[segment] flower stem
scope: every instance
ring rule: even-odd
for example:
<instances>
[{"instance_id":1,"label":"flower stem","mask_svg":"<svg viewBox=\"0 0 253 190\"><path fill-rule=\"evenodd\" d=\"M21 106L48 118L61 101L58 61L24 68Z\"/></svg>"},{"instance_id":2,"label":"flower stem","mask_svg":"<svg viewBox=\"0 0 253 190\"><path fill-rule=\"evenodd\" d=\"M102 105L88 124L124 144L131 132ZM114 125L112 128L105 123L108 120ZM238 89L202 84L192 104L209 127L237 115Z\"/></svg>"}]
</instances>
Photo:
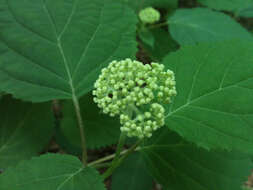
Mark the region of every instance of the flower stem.
<instances>
[{"instance_id":1,"label":"flower stem","mask_svg":"<svg viewBox=\"0 0 253 190\"><path fill-rule=\"evenodd\" d=\"M120 135L119 141L117 147L115 156L113 162L119 158L120 154L121 151L124 145L126 138L126 133L122 132Z\"/></svg>"},{"instance_id":2,"label":"flower stem","mask_svg":"<svg viewBox=\"0 0 253 190\"><path fill-rule=\"evenodd\" d=\"M82 119L80 107L79 102L76 96L73 96L73 102L75 109L78 122L78 124L80 132L81 141L82 151L82 161L85 166L87 165L87 154L86 141L85 137L84 128L83 119Z\"/></svg>"},{"instance_id":3,"label":"flower stem","mask_svg":"<svg viewBox=\"0 0 253 190\"><path fill-rule=\"evenodd\" d=\"M111 167L107 169L107 170L102 176L104 180L108 178L110 176L111 176L114 171L124 160L126 158L133 152L134 152L137 147L143 142L143 139L140 139L140 140L129 149L128 149L122 157L118 157L118 158L113 160Z\"/></svg>"},{"instance_id":4,"label":"flower stem","mask_svg":"<svg viewBox=\"0 0 253 190\"><path fill-rule=\"evenodd\" d=\"M126 133L122 132L120 135L119 141L117 147L114 159L113 160L110 167L109 166L108 170L103 174L107 176L109 174L110 176L111 170L115 170L112 168L114 168L118 161L120 157L120 154L125 142L126 137Z\"/></svg>"}]
</instances>

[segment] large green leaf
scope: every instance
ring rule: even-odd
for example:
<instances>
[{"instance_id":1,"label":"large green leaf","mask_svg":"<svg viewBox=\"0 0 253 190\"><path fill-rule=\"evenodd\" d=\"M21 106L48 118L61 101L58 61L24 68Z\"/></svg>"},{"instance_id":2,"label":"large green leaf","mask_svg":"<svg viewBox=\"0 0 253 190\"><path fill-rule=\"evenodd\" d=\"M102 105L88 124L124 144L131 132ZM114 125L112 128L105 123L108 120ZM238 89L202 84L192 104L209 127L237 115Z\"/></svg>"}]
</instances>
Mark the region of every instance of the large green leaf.
<instances>
[{"instance_id":1,"label":"large green leaf","mask_svg":"<svg viewBox=\"0 0 253 190\"><path fill-rule=\"evenodd\" d=\"M246 180L253 165L248 157L237 152L230 152L232 153L215 151L216 152L210 152L192 145L183 141L179 136L171 132L166 128L158 131L154 136L149 143L144 146L141 150L146 162L147 167L158 182L164 186L164 189L175 190L239 190L242 185Z\"/></svg>"},{"instance_id":2,"label":"large green leaf","mask_svg":"<svg viewBox=\"0 0 253 190\"><path fill-rule=\"evenodd\" d=\"M231 11L235 13L235 15L239 16L252 17L253 17L253 0L215 0L198 0L199 4L200 2L201 4L214 9L219 10Z\"/></svg>"},{"instance_id":3,"label":"large green leaf","mask_svg":"<svg viewBox=\"0 0 253 190\"><path fill-rule=\"evenodd\" d=\"M108 64L112 60L135 56L136 48L135 33L137 20L133 11L125 6L110 0L18 0L7 1L5 0L0 0L0 52L2 52L0 66L0 89L13 94L17 97L27 100L38 102L56 99L69 99L72 97L79 97L91 90L93 84L101 68Z\"/></svg>"},{"instance_id":4,"label":"large green leaf","mask_svg":"<svg viewBox=\"0 0 253 190\"><path fill-rule=\"evenodd\" d=\"M105 190L104 184L102 183L102 179L99 174L95 169L88 167L84 168L81 162L76 158L72 156L66 155L49 154L36 158L34 158L31 160L21 162L17 167L8 169L7 171L0 175L0 190L65 190Z\"/></svg>"},{"instance_id":5,"label":"large green leaf","mask_svg":"<svg viewBox=\"0 0 253 190\"><path fill-rule=\"evenodd\" d=\"M14 165L21 160L26 159L36 155L43 150L48 143L53 133L53 114L51 111L51 107L50 103L36 104L26 103L13 99L9 96L5 96L0 99L0 169L5 169L10 166Z\"/></svg>"},{"instance_id":6,"label":"large green leaf","mask_svg":"<svg viewBox=\"0 0 253 190\"><path fill-rule=\"evenodd\" d=\"M182 45L189 44L193 44L201 42L213 42L229 40L234 39L239 39L247 41L253 39L252 35L238 23L228 16L222 13L213 11L205 8L196 8L194 9L181 9L177 10L173 16L168 19L169 25L169 29L172 36L178 43Z\"/></svg>"},{"instance_id":7,"label":"large green leaf","mask_svg":"<svg viewBox=\"0 0 253 190\"><path fill-rule=\"evenodd\" d=\"M152 190L153 188L153 180L151 176L147 172L144 164L143 159L139 153L134 153L127 158L117 170L113 173L112 178L111 190Z\"/></svg>"},{"instance_id":8,"label":"large green leaf","mask_svg":"<svg viewBox=\"0 0 253 190\"><path fill-rule=\"evenodd\" d=\"M117 142L120 134L120 124L117 118L113 118L106 115L102 113L93 100L93 96L89 93L80 99L81 113L84 119L84 130L86 135L87 147L91 149L99 148L107 146ZM58 143L69 152L74 153L81 153L81 145L80 134L74 108L74 107L71 101L63 103L63 118L61 124L57 130L56 138Z\"/></svg>"},{"instance_id":9,"label":"large green leaf","mask_svg":"<svg viewBox=\"0 0 253 190\"><path fill-rule=\"evenodd\" d=\"M253 134L253 108L252 104L253 96L253 43L233 42L191 46L183 48L177 52L170 55L164 59L163 64L176 73L177 90L178 94L169 108L169 111L166 117L166 123L169 128L177 132L182 136L189 140L194 142L201 146L208 148L219 148L240 150L244 152L253 153L253 136L249 134Z\"/></svg>"}]
</instances>

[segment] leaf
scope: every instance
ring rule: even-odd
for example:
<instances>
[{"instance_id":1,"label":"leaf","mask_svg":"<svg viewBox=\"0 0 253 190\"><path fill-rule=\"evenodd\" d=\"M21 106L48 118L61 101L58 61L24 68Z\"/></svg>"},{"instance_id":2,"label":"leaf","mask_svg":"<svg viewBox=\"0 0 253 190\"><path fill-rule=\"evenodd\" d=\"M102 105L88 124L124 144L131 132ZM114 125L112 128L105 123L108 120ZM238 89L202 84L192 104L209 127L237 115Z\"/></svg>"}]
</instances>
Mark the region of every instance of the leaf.
<instances>
[{"instance_id":1,"label":"leaf","mask_svg":"<svg viewBox=\"0 0 253 190\"><path fill-rule=\"evenodd\" d=\"M152 177L148 174L144 165L143 160L140 154L139 153L135 153L131 155L130 155L112 175L112 180L111 189L114 190L152 190L153 186L153 181Z\"/></svg>"},{"instance_id":2,"label":"leaf","mask_svg":"<svg viewBox=\"0 0 253 190\"><path fill-rule=\"evenodd\" d=\"M50 103L36 104L27 103L17 100L13 99L9 96L3 96L0 100L0 169L5 169L10 166L16 165L20 161L31 157L36 155L42 151L49 142L53 134L53 114L51 111L51 107Z\"/></svg>"},{"instance_id":3,"label":"leaf","mask_svg":"<svg viewBox=\"0 0 253 190\"><path fill-rule=\"evenodd\" d=\"M145 50L147 50L150 54L150 56L154 59L152 60L158 61L160 62L168 53L174 51L178 49L178 45L171 37L168 33L168 32L160 28L156 28L151 30L153 36L155 40L154 46L153 48L145 44L144 45Z\"/></svg>"},{"instance_id":4,"label":"leaf","mask_svg":"<svg viewBox=\"0 0 253 190\"><path fill-rule=\"evenodd\" d=\"M90 91L101 69L107 65L110 61L134 56L137 49L135 37L136 25L137 19L133 11L119 3L115 3L110 0L84 0L80 1L76 0L11 0L13 1L0 0L0 52L2 52L0 66L0 89L13 94L16 97L35 102L41 102L54 99L69 99L81 96Z\"/></svg>"},{"instance_id":5,"label":"leaf","mask_svg":"<svg viewBox=\"0 0 253 190\"><path fill-rule=\"evenodd\" d=\"M120 124L117 118L113 117L113 118L100 112L101 111L93 101L93 96L89 93L80 99L81 113L84 119L84 125L85 129L84 130L86 135L87 147L93 149L104 147L118 142L119 137L120 133ZM57 142L61 145L68 151L73 153L78 152L76 153L81 153L81 143L78 125L75 114L74 107L70 101L63 104L63 119L61 122L60 128L58 128L56 136Z\"/></svg>"},{"instance_id":6,"label":"leaf","mask_svg":"<svg viewBox=\"0 0 253 190\"><path fill-rule=\"evenodd\" d=\"M152 35L151 31L144 29L142 30L138 33L139 37L140 38L142 42L146 44L152 48L154 47L155 40L153 34Z\"/></svg>"},{"instance_id":7,"label":"leaf","mask_svg":"<svg viewBox=\"0 0 253 190\"><path fill-rule=\"evenodd\" d=\"M197 8L193 9L181 9L177 10L173 16L168 19L169 27L170 32L172 36L180 45L184 45L195 44L201 42L214 42L231 40L238 39L248 41L253 39L252 35L238 23L228 16L224 14L219 12L215 12L205 8Z\"/></svg>"},{"instance_id":8,"label":"leaf","mask_svg":"<svg viewBox=\"0 0 253 190\"><path fill-rule=\"evenodd\" d=\"M202 0L198 0L198 2L205 6L209 7L213 9L226 11L230 11L235 13L235 15L239 16L252 17L253 15L253 0L242 0L244 1L238 0Z\"/></svg>"},{"instance_id":9,"label":"leaf","mask_svg":"<svg viewBox=\"0 0 253 190\"><path fill-rule=\"evenodd\" d=\"M160 184L164 185L164 189L183 190L233 190L238 190L246 180L253 165L248 157L237 152L225 152L215 151L209 152L201 148L198 148L184 141L176 134L170 131L165 127L157 132L149 143L144 146L141 150L141 152L145 160L147 168Z\"/></svg>"},{"instance_id":10,"label":"leaf","mask_svg":"<svg viewBox=\"0 0 253 190\"><path fill-rule=\"evenodd\" d=\"M146 7L152 6L153 7L166 9L170 9L177 8L178 4L178 0L120 0L120 2L124 2L126 3L136 11L138 12L142 9Z\"/></svg>"},{"instance_id":11,"label":"leaf","mask_svg":"<svg viewBox=\"0 0 253 190\"><path fill-rule=\"evenodd\" d=\"M102 183L102 179L99 174L95 169L88 167L84 168L81 162L75 157L67 155L48 154L33 159L28 161L24 161L20 163L17 167L8 169L7 171L0 175L0 190L40 190L81 190L105 190L104 184Z\"/></svg>"},{"instance_id":12,"label":"leaf","mask_svg":"<svg viewBox=\"0 0 253 190\"><path fill-rule=\"evenodd\" d=\"M250 5L250 6L244 9L240 10L237 14L237 16L248 17L249 18L253 18L253 4Z\"/></svg>"},{"instance_id":13,"label":"leaf","mask_svg":"<svg viewBox=\"0 0 253 190\"><path fill-rule=\"evenodd\" d=\"M175 131L188 140L194 142L200 146L207 148L216 148L233 149L249 153L253 153L253 136L248 134L253 134L253 108L251 104L253 97L253 43L245 43L237 41L231 41L231 42L211 44L203 44L195 46L191 46L183 48L177 52L169 55L164 59L163 63L168 68L175 72L177 85L176 86L178 94L168 109L168 113L165 120L167 126L171 129Z\"/></svg>"}]
</instances>

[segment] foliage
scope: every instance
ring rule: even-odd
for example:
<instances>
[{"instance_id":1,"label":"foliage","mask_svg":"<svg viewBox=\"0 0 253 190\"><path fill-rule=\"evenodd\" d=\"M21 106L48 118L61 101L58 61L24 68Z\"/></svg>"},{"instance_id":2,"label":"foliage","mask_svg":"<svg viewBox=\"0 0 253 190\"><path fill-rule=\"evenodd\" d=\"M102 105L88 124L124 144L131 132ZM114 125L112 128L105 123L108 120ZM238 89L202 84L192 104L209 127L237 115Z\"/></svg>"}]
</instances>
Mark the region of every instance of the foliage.
<instances>
[{"instance_id":1,"label":"foliage","mask_svg":"<svg viewBox=\"0 0 253 190\"><path fill-rule=\"evenodd\" d=\"M93 101L93 97L90 92L80 99L81 113L83 116L85 125L84 127L85 135L86 133L87 147L90 149L96 149L108 146L117 143L119 136L120 132L119 128L120 122L116 119L100 113L100 111L96 104ZM67 101L62 104L63 109L63 113L64 117L61 121L61 125L56 127L56 141L63 147L65 151L79 155L81 152L81 147L80 145L81 141L78 128L77 127L77 123L73 105L71 101ZM74 125L76 127L70 127ZM100 129L103 128L103 130Z\"/></svg>"},{"instance_id":2,"label":"foliage","mask_svg":"<svg viewBox=\"0 0 253 190\"><path fill-rule=\"evenodd\" d=\"M118 190L151 190L158 183L166 190L235 190L242 189L252 169L253 141L253 108L251 104L253 97L253 22L249 18L253 16L253 0L198 0L192 3L174 0L120 0L116 2L111 0L0 0L0 190L103 190L107 189ZM142 13L148 10L155 11L151 22L143 21ZM104 114L109 113L113 118ZM140 138L128 138L134 136Z\"/></svg>"},{"instance_id":3,"label":"foliage","mask_svg":"<svg viewBox=\"0 0 253 190\"><path fill-rule=\"evenodd\" d=\"M16 168L11 168L2 174L0 180L0 189L3 190L7 189L20 190L31 190L35 189L42 190L66 190L71 189L75 190L84 189L105 190L102 180L98 173L95 169L87 167L83 167L82 163L75 157L68 155L47 154L37 158L33 158L28 161L24 161L18 164Z\"/></svg>"},{"instance_id":4,"label":"foliage","mask_svg":"<svg viewBox=\"0 0 253 190\"><path fill-rule=\"evenodd\" d=\"M253 40L252 34L250 34L247 30L243 28L235 21L228 16L220 12L215 12L208 9L200 8L193 9L178 9L173 16L168 19L169 27L170 32L172 36L178 43L182 45L186 45L193 44L201 42L215 42L228 40L235 39L239 39L247 41Z\"/></svg>"},{"instance_id":5,"label":"foliage","mask_svg":"<svg viewBox=\"0 0 253 190\"><path fill-rule=\"evenodd\" d=\"M243 182L247 179L245 176L249 175L253 164L247 155L238 154L238 152L228 152L216 151L210 152L186 142L177 135L165 128L163 128L148 142L142 147L141 152L151 173L165 188L191 190L200 190L223 189L238 190Z\"/></svg>"},{"instance_id":6,"label":"foliage","mask_svg":"<svg viewBox=\"0 0 253 190\"><path fill-rule=\"evenodd\" d=\"M118 189L125 190L138 190L143 189L148 190L152 190L153 182L152 178L148 172L146 170L145 165L143 159L140 154L141 153L135 153L131 155L125 161L115 172L112 177L112 187L111 185L112 190L120 190Z\"/></svg>"},{"instance_id":7,"label":"foliage","mask_svg":"<svg viewBox=\"0 0 253 190\"><path fill-rule=\"evenodd\" d=\"M132 11L126 7L120 4L113 3L109 0L99 0L65 1L62 3L59 1L46 1L36 0L35 4L33 0L24 0L7 2L4 0L0 0L1 9L0 16L1 27L0 36L1 41L0 50L2 53L0 65L0 89L13 94L15 97L36 102L41 102L54 99L70 99L74 97L79 97L91 90L94 82L101 68L107 65L111 60L134 56L136 49L136 42L134 41L136 17ZM110 38L106 38L109 34Z\"/></svg>"},{"instance_id":8,"label":"foliage","mask_svg":"<svg viewBox=\"0 0 253 190\"><path fill-rule=\"evenodd\" d=\"M208 7L218 10L230 11L234 13L236 17L237 16L248 17L253 17L253 0L243 0L245 1L237 0L198 0L199 3Z\"/></svg>"},{"instance_id":9,"label":"foliage","mask_svg":"<svg viewBox=\"0 0 253 190\"><path fill-rule=\"evenodd\" d=\"M43 103L37 104L27 103L17 100L15 100L9 96L5 96L0 99L0 156L0 168L2 170L15 165L21 160L25 159L29 159L31 156L35 156L45 149L49 142L53 134L53 116L50 110L50 103Z\"/></svg>"},{"instance_id":10,"label":"foliage","mask_svg":"<svg viewBox=\"0 0 253 190\"><path fill-rule=\"evenodd\" d=\"M253 123L253 110L250 104L253 97L252 89L253 85L253 77L252 79L253 67L252 61L253 59L253 43L232 42L198 45L191 47L187 47L183 48L177 52L166 57L163 62L169 69L174 70L176 74L177 88L178 94L170 107L167 115L166 124L169 128L174 130L187 139L196 143L200 146L204 147L208 149L213 148L233 149L242 151L248 153L253 153L253 137L249 134L253 133L252 125Z\"/></svg>"}]
</instances>

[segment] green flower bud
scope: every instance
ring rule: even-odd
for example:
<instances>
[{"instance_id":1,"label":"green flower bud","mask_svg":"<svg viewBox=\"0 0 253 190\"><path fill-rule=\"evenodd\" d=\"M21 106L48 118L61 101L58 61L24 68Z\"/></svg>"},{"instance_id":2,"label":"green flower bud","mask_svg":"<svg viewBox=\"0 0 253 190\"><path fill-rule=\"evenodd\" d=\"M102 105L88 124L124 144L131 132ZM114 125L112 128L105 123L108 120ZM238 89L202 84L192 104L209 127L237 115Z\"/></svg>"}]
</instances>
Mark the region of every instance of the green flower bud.
<instances>
[{"instance_id":1,"label":"green flower bud","mask_svg":"<svg viewBox=\"0 0 253 190\"><path fill-rule=\"evenodd\" d=\"M170 103L172 97L176 95L175 80L174 73L169 70L164 72L164 66L157 63L153 63L150 65L144 65L143 63L129 59L111 62L107 68L102 69L102 72L95 84L95 89L92 94L94 95L94 102L98 104L98 107L103 109L103 113L108 114L113 117L119 115L120 117L121 131L126 133L130 137L135 136L139 138L150 137L152 136L152 132L163 126L165 117L165 110L162 104L166 103Z\"/></svg>"},{"instance_id":2,"label":"green flower bud","mask_svg":"<svg viewBox=\"0 0 253 190\"><path fill-rule=\"evenodd\" d=\"M139 17L142 22L146 24L152 24L160 20L160 15L159 11L158 11L155 9L151 7L148 7L144 9L139 12Z\"/></svg>"}]
</instances>

